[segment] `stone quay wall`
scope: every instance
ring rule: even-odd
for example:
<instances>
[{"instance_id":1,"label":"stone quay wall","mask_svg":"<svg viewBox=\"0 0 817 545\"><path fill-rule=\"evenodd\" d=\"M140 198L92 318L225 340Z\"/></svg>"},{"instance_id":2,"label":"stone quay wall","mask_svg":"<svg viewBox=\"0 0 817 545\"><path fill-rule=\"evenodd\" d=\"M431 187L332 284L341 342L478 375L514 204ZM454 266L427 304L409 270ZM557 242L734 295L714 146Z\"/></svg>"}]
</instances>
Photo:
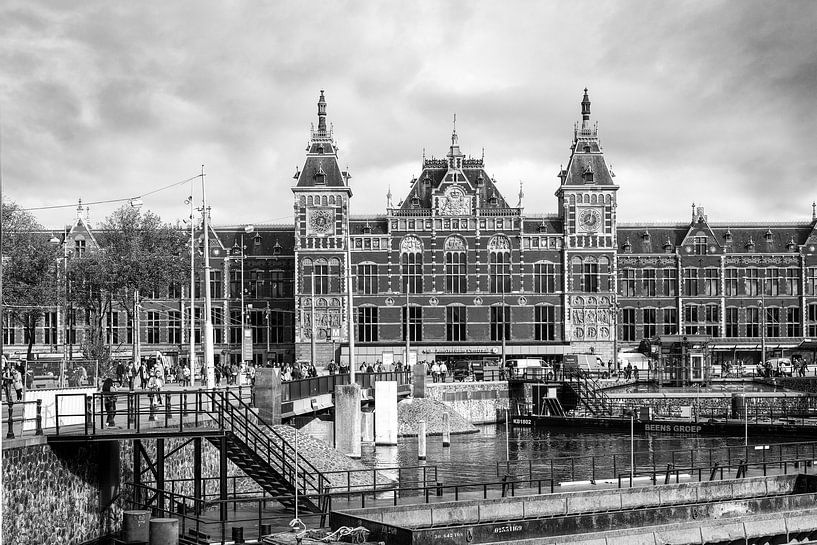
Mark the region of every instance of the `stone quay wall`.
<instances>
[{"instance_id":1,"label":"stone quay wall","mask_svg":"<svg viewBox=\"0 0 817 545\"><path fill-rule=\"evenodd\" d=\"M498 381L490 382L472 382L436 383L426 384L425 398L444 402L473 424L486 424L504 421L506 411L509 407L509 395L507 382Z\"/></svg>"},{"instance_id":2,"label":"stone quay wall","mask_svg":"<svg viewBox=\"0 0 817 545\"><path fill-rule=\"evenodd\" d=\"M693 414L697 406L699 417L710 418L732 418L733 396L728 393L708 393L697 396L693 394L619 394L615 397L610 395L614 415L620 415L626 410L648 407L652 408L656 416L669 417L682 417L682 407L691 407ZM800 417L808 414L809 409L815 406L815 399L800 395L796 396L790 395L782 396L766 393L756 393L746 392L750 418L760 418Z\"/></svg>"}]
</instances>

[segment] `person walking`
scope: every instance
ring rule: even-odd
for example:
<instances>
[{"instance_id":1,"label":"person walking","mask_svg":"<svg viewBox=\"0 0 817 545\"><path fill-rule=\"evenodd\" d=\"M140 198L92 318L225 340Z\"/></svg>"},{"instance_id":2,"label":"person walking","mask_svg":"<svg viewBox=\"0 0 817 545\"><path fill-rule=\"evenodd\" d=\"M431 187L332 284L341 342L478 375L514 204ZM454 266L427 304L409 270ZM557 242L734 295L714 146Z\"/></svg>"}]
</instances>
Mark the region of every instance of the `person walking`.
<instances>
[{"instance_id":1,"label":"person walking","mask_svg":"<svg viewBox=\"0 0 817 545\"><path fill-rule=\"evenodd\" d=\"M116 405L117 401L116 396L116 389L111 378L107 377L104 381L102 387L102 393L104 409L107 416L106 423L106 428L115 428Z\"/></svg>"},{"instance_id":2,"label":"person walking","mask_svg":"<svg viewBox=\"0 0 817 545\"><path fill-rule=\"evenodd\" d=\"M116 367L116 373L118 385L121 388L123 385L125 374L125 367L120 359Z\"/></svg>"},{"instance_id":3,"label":"person walking","mask_svg":"<svg viewBox=\"0 0 817 545\"><path fill-rule=\"evenodd\" d=\"M143 359L140 363L139 371L140 387L142 390L146 389L148 385L149 378L147 367Z\"/></svg>"},{"instance_id":4,"label":"person walking","mask_svg":"<svg viewBox=\"0 0 817 545\"><path fill-rule=\"evenodd\" d=\"M447 366L445 362L441 362L440 367L439 365L440 375L440 382L446 382L446 377L448 370Z\"/></svg>"},{"instance_id":5,"label":"person walking","mask_svg":"<svg viewBox=\"0 0 817 545\"><path fill-rule=\"evenodd\" d=\"M437 383L439 381L440 369L440 365L435 361L432 365L431 370L433 383Z\"/></svg>"},{"instance_id":6,"label":"person walking","mask_svg":"<svg viewBox=\"0 0 817 545\"><path fill-rule=\"evenodd\" d=\"M13 385L16 393L17 401L22 401L23 397L23 384L22 375L19 368L14 370L13 381Z\"/></svg>"},{"instance_id":7,"label":"person walking","mask_svg":"<svg viewBox=\"0 0 817 545\"><path fill-rule=\"evenodd\" d=\"M128 375L128 381L129 391L133 391L135 387L135 381L138 375L138 370L135 364L131 362L127 375Z\"/></svg>"}]
</instances>

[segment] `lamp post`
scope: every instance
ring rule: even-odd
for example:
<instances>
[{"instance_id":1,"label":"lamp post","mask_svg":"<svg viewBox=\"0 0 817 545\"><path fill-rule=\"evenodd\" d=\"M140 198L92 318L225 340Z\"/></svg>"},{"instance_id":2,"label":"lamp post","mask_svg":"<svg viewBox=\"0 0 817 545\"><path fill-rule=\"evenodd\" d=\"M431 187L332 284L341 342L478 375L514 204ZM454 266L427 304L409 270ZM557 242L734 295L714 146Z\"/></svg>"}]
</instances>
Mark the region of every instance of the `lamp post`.
<instances>
[{"instance_id":1,"label":"lamp post","mask_svg":"<svg viewBox=\"0 0 817 545\"><path fill-rule=\"evenodd\" d=\"M501 330L501 353L502 369L506 369L506 323L505 300L505 293L504 276L503 281L501 297L501 311L502 315Z\"/></svg>"},{"instance_id":2,"label":"lamp post","mask_svg":"<svg viewBox=\"0 0 817 545\"><path fill-rule=\"evenodd\" d=\"M67 236L68 232L66 228L64 229L62 242L55 234L48 242L54 245L62 244L63 254L62 258L63 264L63 275L64 298L63 312L64 316L63 321L64 328L63 341L63 354L60 375L60 385L64 386L65 378L67 354L70 354L70 359L72 359L72 348L70 336L71 329L70 328L69 291L69 286L67 272L67 261L68 257L67 244ZM57 269L57 278L59 273Z\"/></svg>"},{"instance_id":3,"label":"lamp post","mask_svg":"<svg viewBox=\"0 0 817 545\"><path fill-rule=\"evenodd\" d=\"M247 225L244 226L241 236L240 248L233 247L232 253L234 254L234 259L240 259L240 287L239 291L240 303L240 360L244 363L244 347L245 329L247 321L246 318L245 290L245 234L249 234L254 232L254 225Z\"/></svg>"}]
</instances>

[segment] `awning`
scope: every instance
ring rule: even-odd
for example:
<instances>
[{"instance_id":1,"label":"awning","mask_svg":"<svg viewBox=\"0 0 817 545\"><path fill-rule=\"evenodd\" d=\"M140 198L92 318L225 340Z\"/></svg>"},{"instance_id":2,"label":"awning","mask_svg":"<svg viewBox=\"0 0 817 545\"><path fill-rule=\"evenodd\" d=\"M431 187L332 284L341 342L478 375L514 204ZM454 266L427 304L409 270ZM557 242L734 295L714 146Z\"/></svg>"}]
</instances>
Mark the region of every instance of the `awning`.
<instances>
[{"instance_id":1,"label":"awning","mask_svg":"<svg viewBox=\"0 0 817 545\"><path fill-rule=\"evenodd\" d=\"M800 350L817 351L817 338L814 339L808 338L800 342L800 343L796 348Z\"/></svg>"}]
</instances>

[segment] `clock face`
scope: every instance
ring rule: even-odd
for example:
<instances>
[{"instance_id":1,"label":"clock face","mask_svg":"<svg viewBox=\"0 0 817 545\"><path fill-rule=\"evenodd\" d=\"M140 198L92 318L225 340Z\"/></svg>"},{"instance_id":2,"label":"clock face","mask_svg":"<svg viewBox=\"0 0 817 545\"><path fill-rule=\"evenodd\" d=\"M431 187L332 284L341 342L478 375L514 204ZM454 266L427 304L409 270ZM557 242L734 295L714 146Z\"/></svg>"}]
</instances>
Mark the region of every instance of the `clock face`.
<instances>
[{"instance_id":1,"label":"clock face","mask_svg":"<svg viewBox=\"0 0 817 545\"><path fill-rule=\"evenodd\" d=\"M601 227L601 215L597 209L584 209L579 216L579 227L586 232L593 232L598 231Z\"/></svg>"}]
</instances>

